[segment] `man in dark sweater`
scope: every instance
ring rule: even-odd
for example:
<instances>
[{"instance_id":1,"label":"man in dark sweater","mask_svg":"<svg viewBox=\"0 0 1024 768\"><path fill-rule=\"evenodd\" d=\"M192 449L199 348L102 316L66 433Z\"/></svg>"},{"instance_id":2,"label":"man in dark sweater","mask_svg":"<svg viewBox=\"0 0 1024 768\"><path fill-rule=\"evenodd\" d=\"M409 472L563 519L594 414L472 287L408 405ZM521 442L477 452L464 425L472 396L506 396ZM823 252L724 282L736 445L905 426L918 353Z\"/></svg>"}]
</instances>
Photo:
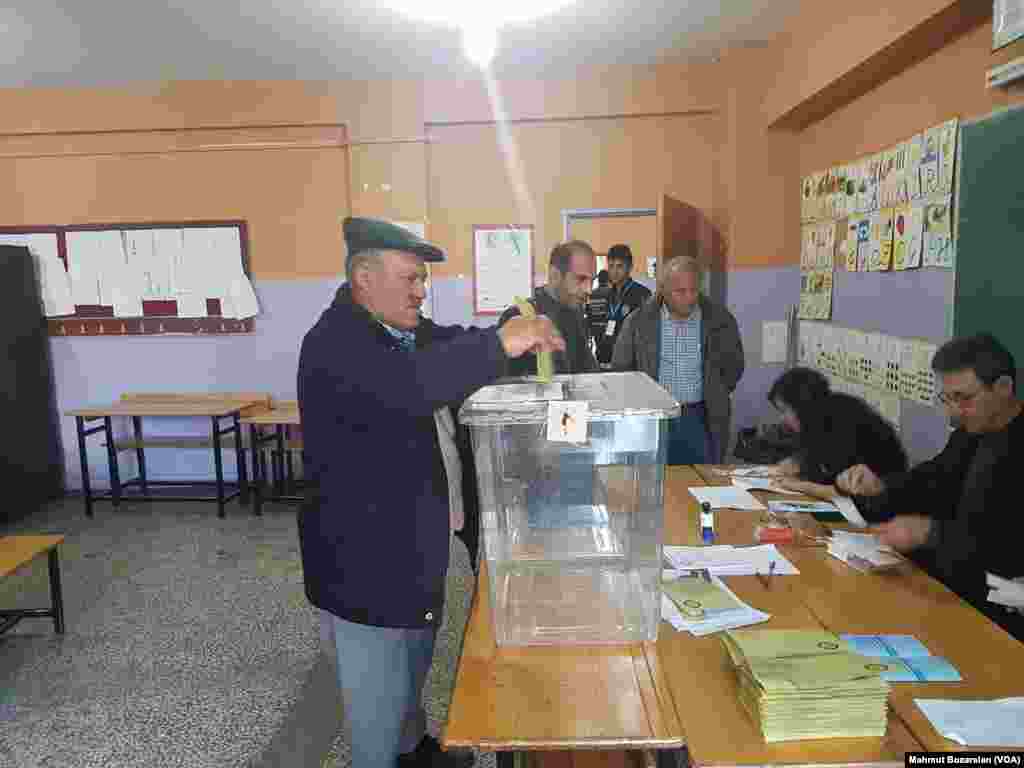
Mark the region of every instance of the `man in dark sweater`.
<instances>
[{"instance_id":1,"label":"man in dark sweater","mask_svg":"<svg viewBox=\"0 0 1024 768\"><path fill-rule=\"evenodd\" d=\"M307 599L324 612L334 635L352 764L361 768L393 768L398 765L454 764L425 733L425 718L420 698L443 613L451 530L461 524L459 467L450 407L503 374L507 359L532 351L565 349L548 318L517 318L498 330L439 326L419 316L425 295L426 261L442 261L444 252L405 230L382 221L351 218L344 223L349 279L303 340L298 369L298 397L303 426L306 499L297 519Z\"/></svg>"},{"instance_id":2,"label":"man in dark sweater","mask_svg":"<svg viewBox=\"0 0 1024 768\"><path fill-rule=\"evenodd\" d=\"M565 341L565 351L553 353L553 366L555 374L572 374L598 371L598 367L589 345L589 337L583 310L589 296L596 269L596 257L590 245L583 241L575 240L555 246L551 253L547 285L536 289L530 301L538 315L544 315L552 320ZM510 376L537 375L536 354L529 354L509 361L506 373ZM502 315L498 324L499 329L520 313L518 307L511 306Z\"/></svg>"},{"instance_id":3,"label":"man in dark sweater","mask_svg":"<svg viewBox=\"0 0 1024 768\"><path fill-rule=\"evenodd\" d=\"M1011 353L990 334L955 339L940 347L931 364L940 377L943 401L956 428L942 453L905 473L880 478L865 465L855 466L838 475L837 486L848 493L876 497L873 506L879 519L890 518L871 529L887 544L902 552L910 552L947 586L1018 639L1024 641L1024 615L987 601L986 571L1008 579L1024 577L1024 564L1019 553L1024 526L1014 506L1024 454L1024 405L1015 395L1016 366Z\"/></svg>"}]
</instances>

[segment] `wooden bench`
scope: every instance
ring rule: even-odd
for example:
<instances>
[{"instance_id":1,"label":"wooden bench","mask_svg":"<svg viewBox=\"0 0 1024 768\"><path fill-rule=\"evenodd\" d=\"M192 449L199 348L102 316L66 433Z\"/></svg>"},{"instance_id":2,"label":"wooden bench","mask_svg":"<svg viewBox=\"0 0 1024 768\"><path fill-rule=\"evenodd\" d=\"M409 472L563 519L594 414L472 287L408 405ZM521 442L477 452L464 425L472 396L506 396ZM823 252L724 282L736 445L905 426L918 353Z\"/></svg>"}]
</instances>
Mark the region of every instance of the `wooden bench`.
<instances>
[{"instance_id":1,"label":"wooden bench","mask_svg":"<svg viewBox=\"0 0 1024 768\"><path fill-rule=\"evenodd\" d=\"M64 535L20 535L0 537L0 579L9 576L44 553L48 554L48 561L51 597L51 607L47 609L0 609L0 635L9 630L24 618L37 617L52 618L55 630L59 635L64 633L63 605L58 554L58 546L64 539Z\"/></svg>"}]
</instances>

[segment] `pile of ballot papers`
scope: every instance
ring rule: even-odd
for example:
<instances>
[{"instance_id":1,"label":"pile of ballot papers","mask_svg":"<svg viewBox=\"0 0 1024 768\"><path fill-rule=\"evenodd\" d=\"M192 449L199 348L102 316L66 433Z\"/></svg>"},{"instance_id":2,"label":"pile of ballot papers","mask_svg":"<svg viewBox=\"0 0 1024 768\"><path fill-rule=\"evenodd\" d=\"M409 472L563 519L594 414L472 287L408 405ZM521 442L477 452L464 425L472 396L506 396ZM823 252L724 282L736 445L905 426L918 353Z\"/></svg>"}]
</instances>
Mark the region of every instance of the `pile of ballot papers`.
<instances>
[{"instance_id":1,"label":"pile of ballot papers","mask_svg":"<svg viewBox=\"0 0 1024 768\"><path fill-rule=\"evenodd\" d=\"M705 570L688 572L665 570L662 576L662 617L678 630L689 632L696 636L703 636L724 630L761 623L771 619L770 614L757 610L743 602L717 577L710 574Z\"/></svg>"},{"instance_id":2,"label":"pile of ballot papers","mask_svg":"<svg viewBox=\"0 0 1024 768\"><path fill-rule=\"evenodd\" d=\"M881 678L876 661L854 653L848 644L832 633L818 630L744 630L727 632L723 640L738 677L740 702L759 725L766 742L830 738L881 737L886 731L889 684Z\"/></svg>"},{"instance_id":3,"label":"pile of ballot papers","mask_svg":"<svg viewBox=\"0 0 1024 768\"><path fill-rule=\"evenodd\" d=\"M889 546L883 545L875 535L840 531L834 531L828 542L828 553L846 563L855 569L864 572L884 570L902 565L906 560Z\"/></svg>"},{"instance_id":4,"label":"pile of ballot papers","mask_svg":"<svg viewBox=\"0 0 1024 768\"><path fill-rule=\"evenodd\" d=\"M717 576L764 575L771 573L775 575L798 575L800 571L772 543L753 546L715 545L705 546L683 546L665 545L663 554L673 568L680 571L694 571L704 569Z\"/></svg>"}]
</instances>

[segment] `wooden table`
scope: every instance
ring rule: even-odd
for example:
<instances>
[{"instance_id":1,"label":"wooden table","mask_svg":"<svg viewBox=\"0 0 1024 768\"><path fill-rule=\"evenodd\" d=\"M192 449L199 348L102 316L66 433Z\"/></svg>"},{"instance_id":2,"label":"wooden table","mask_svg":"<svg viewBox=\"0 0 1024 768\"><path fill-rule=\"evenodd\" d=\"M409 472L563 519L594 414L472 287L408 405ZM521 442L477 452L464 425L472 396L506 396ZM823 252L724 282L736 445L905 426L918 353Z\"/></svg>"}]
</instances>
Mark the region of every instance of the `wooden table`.
<instances>
[{"instance_id":1,"label":"wooden table","mask_svg":"<svg viewBox=\"0 0 1024 768\"><path fill-rule=\"evenodd\" d=\"M501 752L523 750L679 748L684 739L668 691L666 677L653 643L635 643L622 645L497 647L493 635L486 563L482 561L476 591L465 636L443 742L449 748L476 746Z\"/></svg>"},{"instance_id":2,"label":"wooden table","mask_svg":"<svg viewBox=\"0 0 1024 768\"><path fill-rule=\"evenodd\" d=\"M1024 690L1024 646L944 586L910 563L896 571L862 574L827 554L824 549L782 545L780 549L800 571L800 576L773 578L772 591L783 591L804 607L821 627L835 633L882 633L915 635L935 655L948 659L960 672L964 680L958 683L894 684L890 702L890 738L895 732L893 718L925 749L947 751L961 749L937 733L914 703L913 698L988 699L1021 695ZM745 544L753 542L757 513L724 511L717 513L718 538L724 543ZM701 484L721 484L728 479L706 467L697 467L701 474L669 484L674 495L694 482ZM738 593L757 607L774 613L756 593L767 591L754 579L749 594ZM698 510L695 501L687 501L681 527L695 529ZM683 508L678 500L665 508L672 511ZM727 581L732 589L742 580L731 578ZM687 719L681 711L680 716L686 727Z\"/></svg>"},{"instance_id":3,"label":"wooden table","mask_svg":"<svg viewBox=\"0 0 1024 768\"><path fill-rule=\"evenodd\" d=\"M247 503L248 485L240 419L243 413L264 408L269 397L256 395L234 398L200 394L155 394L125 396L110 405L74 409L67 413L76 419L86 516L92 517L94 501L108 498L118 507L126 487L138 486L142 497L149 501L213 501L217 503L219 517L224 517L226 503L237 496L242 503ZM151 496L149 486L201 486L210 484L204 481L153 481L146 478L145 449L147 442L142 431L142 419L153 417L196 417L209 419L211 426L209 442L214 454L216 496ZM117 457L119 447L112 429L113 417L128 417L132 419L134 431L132 446L136 452L139 468L139 476L126 482L121 482ZM94 493L91 488L86 441L93 434L104 434L108 458L111 488L109 493ZM236 491L226 494L223 473L222 439L226 436L233 436L238 470L238 482ZM87 427L87 422L102 420L99 426ZM229 426L221 428L221 420L231 419Z\"/></svg>"},{"instance_id":4,"label":"wooden table","mask_svg":"<svg viewBox=\"0 0 1024 768\"><path fill-rule=\"evenodd\" d=\"M269 498L275 501L281 501L297 503L302 501L303 497L295 495L286 495L284 487L287 477L289 484L294 483L294 475L291 463L291 453L287 444L289 427L301 424L300 412L297 401L278 401L270 409L262 412L243 416L240 423L249 426L253 472L254 512L261 515L267 474L261 450L264 445L273 444L276 450L273 473L274 494ZM261 428L272 428L265 434L261 433Z\"/></svg>"},{"instance_id":5,"label":"wooden table","mask_svg":"<svg viewBox=\"0 0 1024 768\"><path fill-rule=\"evenodd\" d=\"M1024 688L1024 646L913 565L889 574L861 574L832 557L821 547L784 545L779 548L800 569L800 576L775 576L767 587L756 577L727 577L726 582L741 599L773 616L763 627L821 629L837 632L915 634L933 653L945 657L960 670L964 682L947 684L893 684L886 736L872 739L834 739L767 744L738 700L736 677L719 637L696 638L662 623L657 643L609 648L585 646L498 648L493 640L485 567L481 569L443 741L449 747L474 746L495 750L688 747L691 763L702 768L735 768L750 766L903 766L905 751L958 749L935 732L913 702L914 697L973 699L1020 695ZM726 483L727 478L706 468L674 467L666 468L664 541L668 544L697 544L698 505L687 489L693 486ZM720 543L752 544L758 513L723 510L715 514Z\"/></svg>"},{"instance_id":6,"label":"wooden table","mask_svg":"<svg viewBox=\"0 0 1024 768\"><path fill-rule=\"evenodd\" d=\"M0 635L12 628L22 619L32 617L47 617L53 619L55 631L59 634L64 634L63 604L58 552L58 547L64 540L64 535L21 535L0 537L0 578L6 577L44 553L48 556L51 602L50 609L0 609Z\"/></svg>"},{"instance_id":7,"label":"wooden table","mask_svg":"<svg viewBox=\"0 0 1024 768\"><path fill-rule=\"evenodd\" d=\"M719 637L695 638L686 633L671 631L664 622L657 643L687 740L692 763L696 766L830 765L903 766L904 752L922 749L918 741L897 714L890 711L887 735L880 739L834 739L766 744L758 727L739 703L735 674ZM820 548L779 547L801 569L801 576L774 577L767 588L755 577L728 577L726 583L742 600L772 615L770 622L759 626L766 628L821 629L823 623L801 598L796 582L805 582L808 576L801 564L805 560L831 558ZM698 504L687 488L712 484L694 469L679 467L666 470L666 544L697 545ZM716 511L717 541L721 543L753 544L757 512ZM853 571L835 560L837 567ZM872 631L882 631L884 627L876 625Z\"/></svg>"}]
</instances>

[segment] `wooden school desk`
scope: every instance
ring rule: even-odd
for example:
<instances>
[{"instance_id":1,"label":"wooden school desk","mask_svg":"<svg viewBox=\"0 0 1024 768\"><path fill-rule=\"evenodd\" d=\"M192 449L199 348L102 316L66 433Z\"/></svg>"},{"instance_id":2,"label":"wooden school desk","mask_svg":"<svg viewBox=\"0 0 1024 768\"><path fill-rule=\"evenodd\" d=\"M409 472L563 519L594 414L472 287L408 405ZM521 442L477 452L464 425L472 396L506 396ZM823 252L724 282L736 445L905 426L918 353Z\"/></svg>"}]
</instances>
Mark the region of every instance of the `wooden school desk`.
<instances>
[{"instance_id":1,"label":"wooden school desk","mask_svg":"<svg viewBox=\"0 0 1024 768\"><path fill-rule=\"evenodd\" d=\"M290 451L298 447L289 443L288 427L301 424L298 401L275 401L269 410L243 416L240 423L249 426L253 473L254 507L255 514L262 514L263 494L267 478L266 465L263 455L263 446L272 445L274 449L274 467L272 472L274 489L272 499L278 501L301 502L302 498L298 496L286 496L284 487L286 475L292 478ZM265 433L261 432L261 428L271 428ZM286 461L288 465L286 474Z\"/></svg>"},{"instance_id":2,"label":"wooden school desk","mask_svg":"<svg viewBox=\"0 0 1024 768\"><path fill-rule=\"evenodd\" d=\"M772 608L763 605L768 592L783 591L798 601L822 627L837 634L908 634L916 636L933 654L947 659L960 671L963 681L954 683L895 683L890 698L890 734L894 715L915 740L928 750L956 750L961 748L939 735L913 702L913 698L990 699L1021 695L1024 690L1024 646L948 589L911 563L897 570L877 573L860 573L827 554L825 549L784 545L779 548L800 571L800 576L773 577L770 591L748 577L750 592L737 591L743 599L773 614ZM722 511L715 514L720 543L751 544L758 513ZM698 507L691 496L681 525L692 533L691 543L695 543ZM702 466L700 484L722 484L729 479ZM731 578L726 580L734 590L739 579ZM672 484L673 495L683 489L676 483ZM686 728L686 717L680 715Z\"/></svg>"},{"instance_id":3,"label":"wooden school desk","mask_svg":"<svg viewBox=\"0 0 1024 768\"><path fill-rule=\"evenodd\" d=\"M22 619L32 617L47 617L53 619L55 633L64 634L64 620L58 549L65 537L61 535L13 535L0 537L0 578L6 577L44 553L48 558L51 604L50 609L0 609L0 635L12 628Z\"/></svg>"},{"instance_id":4,"label":"wooden school desk","mask_svg":"<svg viewBox=\"0 0 1024 768\"><path fill-rule=\"evenodd\" d=\"M217 503L219 517L224 517L226 503L237 496L243 504L248 502L248 485L240 419L242 414L269 408L269 395L217 394L140 393L123 395L121 399L109 405L76 409L67 412L76 419L86 515L92 517L94 500L110 498L115 507L119 505L125 488L137 486L143 498L149 501L213 501ZM175 486L184 487L210 485L205 481L151 481L146 477L145 448L151 446L186 448L203 447L212 447L215 467L215 496L155 496L150 494L150 486ZM185 437L181 438L145 438L142 427L142 419L162 417L196 417L209 419L211 425L210 438ZM111 488L109 492L94 493L91 487L86 446L87 438L95 434L104 434L108 458ZM227 494L223 473L223 440L226 436L232 440L238 468L237 490ZM120 450L135 450L139 469L138 477L126 482L120 480L117 455ZM113 433L112 419L119 416L132 418L135 439L118 441ZM86 423L100 420L102 424L88 428ZM230 420L227 427L221 427L221 421Z\"/></svg>"}]
</instances>

